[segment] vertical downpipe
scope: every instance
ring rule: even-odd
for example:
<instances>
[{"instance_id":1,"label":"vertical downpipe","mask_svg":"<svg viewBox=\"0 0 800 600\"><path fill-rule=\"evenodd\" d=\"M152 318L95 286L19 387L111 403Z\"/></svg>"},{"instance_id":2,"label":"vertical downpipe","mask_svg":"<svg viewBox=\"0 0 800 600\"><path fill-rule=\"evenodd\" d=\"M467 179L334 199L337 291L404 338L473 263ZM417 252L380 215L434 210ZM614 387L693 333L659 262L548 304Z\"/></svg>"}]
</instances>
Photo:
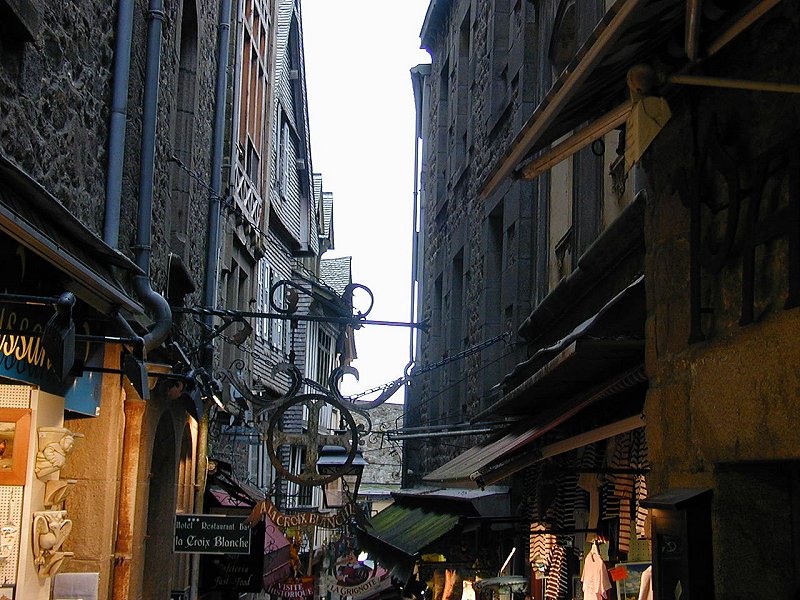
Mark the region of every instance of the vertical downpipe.
<instances>
[{"instance_id":1,"label":"vertical downpipe","mask_svg":"<svg viewBox=\"0 0 800 600\"><path fill-rule=\"evenodd\" d=\"M159 346L169 334L172 324L172 314L166 299L152 289L150 279L150 269L152 226L152 212L154 181L156 135L159 86L162 29L165 18L163 0L150 0L147 16L148 22L144 90L143 96L142 128L139 200L137 219L136 241L134 247L135 261L144 274L134 276L134 288L138 297L148 308L152 309L155 324L149 333L144 336L145 353Z\"/></svg>"},{"instance_id":2,"label":"vertical downpipe","mask_svg":"<svg viewBox=\"0 0 800 600\"><path fill-rule=\"evenodd\" d=\"M162 26L165 17L162 0L150 0L147 16L147 40L143 103L140 181L136 239L134 249L136 265L144 272L135 276L133 281L135 292L144 305L153 311L155 325L144 338L144 353L159 346L169 333L172 324L171 311L166 300L151 288L149 277L156 120L159 82ZM115 600L129 599L132 583L132 566L136 525L136 491L138 484L138 461L146 402L137 396L132 386L127 385L124 409L123 457L120 478L120 495L113 575L112 596ZM130 36L133 2L120 0L119 28L115 60L115 80L114 103L109 144L109 175L104 232L105 240L111 245L118 244L122 164L123 158L128 76L130 61Z\"/></svg>"},{"instance_id":3,"label":"vertical downpipe","mask_svg":"<svg viewBox=\"0 0 800 600\"><path fill-rule=\"evenodd\" d=\"M113 84L109 130L109 140L103 238L108 245L114 248L118 247L122 185L122 177L124 161L131 46L134 8L134 0L120 0L118 7L117 35L115 42L113 74Z\"/></svg>"},{"instance_id":4,"label":"vertical downpipe","mask_svg":"<svg viewBox=\"0 0 800 600\"><path fill-rule=\"evenodd\" d=\"M220 201L222 190L222 165L225 125L228 60L232 4L231 0L221 0L218 29L217 67L215 91L210 174L210 193L206 248L206 269L203 293L203 307L216 308L218 266L220 239ZM194 509L195 513L202 513L207 474L208 411L204 410L198 426L198 434ZM200 562L198 554L193 554L192 559L192 567L191 600L198 599L199 571ZM213 346L209 343L202 351L202 364L208 373L212 373L214 359ZM214 315L206 315L203 320L209 329L213 329Z\"/></svg>"}]
</instances>

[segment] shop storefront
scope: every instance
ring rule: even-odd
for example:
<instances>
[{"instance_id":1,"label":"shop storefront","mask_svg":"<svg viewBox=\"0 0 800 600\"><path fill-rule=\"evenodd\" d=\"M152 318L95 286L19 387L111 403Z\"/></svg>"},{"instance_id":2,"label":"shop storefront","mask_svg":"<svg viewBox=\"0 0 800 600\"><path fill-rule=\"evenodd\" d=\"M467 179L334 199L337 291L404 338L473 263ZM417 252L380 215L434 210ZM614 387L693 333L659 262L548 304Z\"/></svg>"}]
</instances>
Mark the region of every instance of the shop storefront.
<instances>
[{"instance_id":1,"label":"shop storefront","mask_svg":"<svg viewBox=\"0 0 800 600\"><path fill-rule=\"evenodd\" d=\"M136 272L138 267L86 230L67 210L10 161L0 157L0 253L4 266L3 290L0 294L0 514L3 521L0 563L1 590L8 598L49 599L55 576L68 570L76 540L85 540L86 530L101 524L88 516L104 507L102 499L90 507L74 503L73 492L85 482L61 475L71 462L105 440L89 439L84 433L65 428L65 419L97 418L100 414L103 394L121 394L121 378L111 381L100 372L106 363L120 360L119 346L104 344L108 335L120 335L112 314L137 315L144 310L118 282L117 273ZM93 573L90 582L86 597L97 597L100 576Z\"/></svg>"}]
</instances>

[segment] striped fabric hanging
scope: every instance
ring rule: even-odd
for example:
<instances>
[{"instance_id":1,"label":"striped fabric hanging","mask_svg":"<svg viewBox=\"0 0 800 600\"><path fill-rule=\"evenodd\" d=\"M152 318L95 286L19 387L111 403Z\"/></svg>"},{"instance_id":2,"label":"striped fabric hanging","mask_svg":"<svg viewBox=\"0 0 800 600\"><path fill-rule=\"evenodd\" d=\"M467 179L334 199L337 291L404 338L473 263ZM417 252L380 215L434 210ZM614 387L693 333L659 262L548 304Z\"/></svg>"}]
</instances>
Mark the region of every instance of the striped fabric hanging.
<instances>
[{"instance_id":1,"label":"striped fabric hanging","mask_svg":"<svg viewBox=\"0 0 800 600\"><path fill-rule=\"evenodd\" d=\"M548 570L544 596L545 600L565 600L569 591L569 579L567 569L566 552L563 546L555 544L552 550L552 557L550 566Z\"/></svg>"},{"instance_id":2,"label":"striped fabric hanging","mask_svg":"<svg viewBox=\"0 0 800 600\"><path fill-rule=\"evenodd\" d=\"M636 518L636 534L639 539L646 537L645 523L648 512L645 508L641 506L641 501L647 497L647 485L645 473L639 473L634 476L634 495L636 503L635 520ZM648 452L645 429L640 427L632 432L631 465L632 468L642 470L649 470L650 466L648 458Z\"/></svg>"},{"instance_id":3,"label":"striped fabric hanging","mask_svg":"<svg viewBox=\"0 0 800 600\"><path fill-rule=\"evenodd\" d=\"M630 545L631 511L631 501L634 495L634 475L627 473L613 473L610 478L613 482L613 493L619 500L619 527L618 550L624 553L628 552ZM614 453L608 466L612 469L630 469L630 460L632 444L632 436L630 432L626 432L615 437Z\"/></svg>"}]
</instances>

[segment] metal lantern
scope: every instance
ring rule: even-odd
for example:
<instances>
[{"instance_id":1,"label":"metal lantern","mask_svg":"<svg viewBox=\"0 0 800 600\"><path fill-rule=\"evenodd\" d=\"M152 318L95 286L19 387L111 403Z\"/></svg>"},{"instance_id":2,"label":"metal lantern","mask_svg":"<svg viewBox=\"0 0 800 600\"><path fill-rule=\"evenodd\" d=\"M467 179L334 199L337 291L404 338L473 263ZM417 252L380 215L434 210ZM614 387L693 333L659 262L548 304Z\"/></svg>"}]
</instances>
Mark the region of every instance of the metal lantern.
<instances>
[{"instance_id":1,"label":"metal lantern","mask_svg":"<svg viewBox=\"0 0 800 600\"><path fill-rule=\"evenodd\" d=\"M324 489L324 505L328 508L341 508L356 499L364 468L368 463L363 457L361 451L357 451L350 465L343 469L348 457L348 451L342 446L325 445L321 450L316 464L318 472L322 475L341 473L341 477L325 484Z\"/></svg>"}]
</instances>

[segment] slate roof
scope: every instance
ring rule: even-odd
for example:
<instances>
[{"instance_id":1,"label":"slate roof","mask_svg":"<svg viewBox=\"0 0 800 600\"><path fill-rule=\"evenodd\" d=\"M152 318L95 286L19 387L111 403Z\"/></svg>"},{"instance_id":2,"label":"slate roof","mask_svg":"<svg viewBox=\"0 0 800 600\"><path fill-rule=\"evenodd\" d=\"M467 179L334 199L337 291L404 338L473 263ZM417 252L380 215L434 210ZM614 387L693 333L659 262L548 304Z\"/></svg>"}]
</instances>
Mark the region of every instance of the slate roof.
<instances>
[{"instance_id":1,"label":"slate roof","mask_svg":"<svg viewBox=\"0 0 800 600\"><path fill-rule=\"evenodd\" d=\"M352 257L346 256L347 257L331 258L327 259L323 258L320 262L320 277L324 284L330 287L334 290L341 296L344 292L346 287L352 282L352 274L351 265Z\"/></svg>"}]
</instances>

